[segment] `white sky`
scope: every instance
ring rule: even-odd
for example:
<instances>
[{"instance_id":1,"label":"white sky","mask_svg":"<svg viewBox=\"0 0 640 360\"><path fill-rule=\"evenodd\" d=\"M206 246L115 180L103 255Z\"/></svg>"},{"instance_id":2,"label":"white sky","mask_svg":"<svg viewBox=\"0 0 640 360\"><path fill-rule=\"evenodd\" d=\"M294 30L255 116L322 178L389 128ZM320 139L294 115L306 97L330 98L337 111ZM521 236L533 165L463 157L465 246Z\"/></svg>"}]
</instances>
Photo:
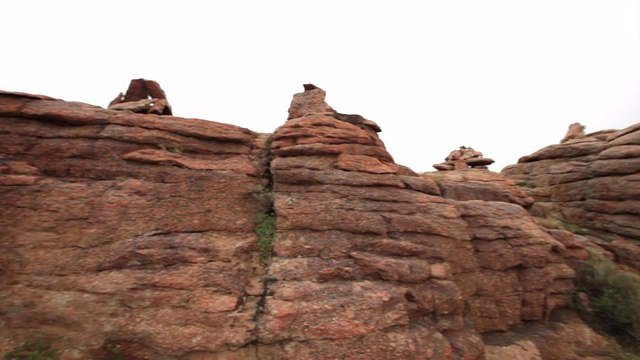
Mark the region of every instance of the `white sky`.
<instances>
[{"instance_id":1,"label":"white sky","mask_svg":"<svg viewBox=\"0 0 640 360\"><path fill-rule=\"evenodd\" d=\"M1 1L0 89L42 94L66 100L105 106L136 77L157 80L166 92L176 116L193 117L238 125L258 132L270 132L285 122L292 95L303 90L302 83L313 83L327 91L327 103L340 112L360 114L382 126L381 138L397 162L418 171L428 171L460 145L471 146L497 161L490 169L496 171L545 146L559 142L572 122L581 122L590 131L624 127L640 121L640 0L591 0L347 1L117 1L21 1Z\"/></svg>"}]
</instances>

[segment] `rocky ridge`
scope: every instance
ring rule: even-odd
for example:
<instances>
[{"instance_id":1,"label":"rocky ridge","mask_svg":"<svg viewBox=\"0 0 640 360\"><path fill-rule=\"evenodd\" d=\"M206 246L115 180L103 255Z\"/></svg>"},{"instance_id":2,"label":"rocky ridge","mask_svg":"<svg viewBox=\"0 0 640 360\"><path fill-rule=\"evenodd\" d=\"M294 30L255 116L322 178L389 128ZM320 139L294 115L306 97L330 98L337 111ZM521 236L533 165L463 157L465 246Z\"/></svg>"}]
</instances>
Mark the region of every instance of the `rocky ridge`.
<instances>
[{"instance_id":1,"label":"rocky ridge","mask_svg":"<svg viewBox=\"0 0 640 360\"><path fill-rule=\"evenodd\" d=\"M0 354L36 336L54 343L64 359L101 358L115 343L129 359L361 359L384 358L456 359L500 359L510 345L503 331L524 328L529 335L522 343L544 358L553 358L545 343L564 330L537 322L544 319L573 329L580 328L580 320L569 315L556 319L572 290L574 272L565 259L583 257L586 251L570 232L541 228L521 205L530 205L528 198L509 189L495 198L473 199L393 162L377 134L379 126L361 116L339 114L324 102L324 90L307 85L304 92L294 96L288 121L272 134L257 134L241 127L194 119L124 112L26 94L0 93L0 226L8 230L0 234ZM255 219L266 206L255 197L257 191L272 191L276 223L274 252L262 260L256 246ZM587 328L565 345L566 358L601 358L604 341Z\"/></svg>"},{"instance_id":2,"label":"rocky ridge","mask_svg":"<svg viewBox=\"0 0 640 360\"><path fill-rule=\"evenodd\" d=\"M135 341L139 354L151 359L186 355L193 351L220 352L230 346L243 346L255 339L253 319L261 290L251 290L252 280L261 277L262 267L255 251L254 217L259 208L250 196L254 188L267 182L261 177L264 167L259 156L259 137L240 127L199 120L107 110L90 105L3 92L0 96L0 212L0 282L0 354L30 338L43 336L66 350L63 359L86 359L90 351L121 341Z\"/></svg>"},{"instance_id":3,"label":"rocky ridge","mask_svg":"<svg viewBox=\"0 0 640 360\"><path fill-rule=\"evenodd\" d=\"M578 233L593 243L611 252L618 262L640 270L640 165L640 124L636 124L621 130L607 130L579 136L569 136L584 128L574 123L562 143L548 146L530 155L522 157L517 164L506 167L502 173L522 186L535 201L529 212L548 226L565 228Z\"/></svg>"}]
</instances>

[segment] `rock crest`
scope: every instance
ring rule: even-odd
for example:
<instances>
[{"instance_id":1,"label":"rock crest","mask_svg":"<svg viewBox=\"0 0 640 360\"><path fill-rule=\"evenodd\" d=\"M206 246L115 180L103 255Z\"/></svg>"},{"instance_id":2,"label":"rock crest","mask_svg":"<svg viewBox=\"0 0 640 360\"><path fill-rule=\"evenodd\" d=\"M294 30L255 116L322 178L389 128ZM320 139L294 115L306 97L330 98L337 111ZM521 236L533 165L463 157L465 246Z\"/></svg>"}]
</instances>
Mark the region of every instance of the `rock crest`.
<instances>
[{"instance_id":1,"label":"rock crest","mask_svg":"<svg viewBox=\"0 0 640 360\"><path fill-rule=\"evenodd\" d=\"M113 100L110 103L108 108L114 110L126 110L138 113L144 113L162 115L172 115L172 110L169 104L165 93L157 82L152 80L138 79L133 79L130 83L129 87L125 94L121 93Z\"/></svg>"},{"instance_id":2,"label":"rock crest","mask_svg":"<svg viewBox=\"0 0 640 360\"><path fill-rule=\"evenodd\" d=\"M312 84L304 84L303 86L305 91L301 93L295 94L289 109L289 113L288 120L303 117L309 115L327 115L341 121L365 128L370 128L377 132L381 131L380 127L375 122L366 119L360 115L354 114L340 114L325 102L326 92L320 88Z\"/></svg>"},{"instance_id":3,"label":"rock crest","mask_svg":"<svg viewBox=\"0 0 640 360\"><path fill-rule=\"evenodd\" d=\"M294 95L289 119L271 135L254 133L241 127L200 120L109 110L89 105L0 92L0 228L8 230L0 233L0 353L24 343L36 330L63 351L63 359L87 359L117 343L126 358L227 359L376 359L380 358L483 359L495 352L488 335L531 321L547 319L568 301L574 273L564 259L583 255L581 245L571 233L542 229L518 202L527 201L509 191L488 201L459 198L457 192L394 162L372 124L349 117L345 119L324 102L324 90L306 85L304 93ZM258 253L254 223L265 206L255 192L269 190L276 217L275 244L270 260L265 264ZM541 355L545 350L541 344L532 342ZM485 182L509 182L496 177Z\"/></svg>"},{"instance_id":4,"label":"rock crest","mask_svg":"<svg viewBox=\"0 0 640 360\"><path fill-rule=\"evenodd\" d=\"M585 127L579 123L574 123L569 126L569 129L564 137L561 141L561 143L564 143L570 140L576 139L580 139L586 137L585 132L584 134Z\"/></svg>"},{"instance_id":5,"label":"rock crest","mask_svg":"<svg viewBox=\"0 0 640 360\"><path fill-rule=\"evenodd\" d=\"M640 194L640 124L635 124L621 130L607 130L588 134L583 137L569 136L581 128L581 124L572 124L567 139L560 144L548 146L530 155L522 157L517 164L506 167L502 173L521 185L536 202L529 211L549 226L564 228L580 233L614 254L620 263L640 269Z\"/></svg>"}]
</instances>

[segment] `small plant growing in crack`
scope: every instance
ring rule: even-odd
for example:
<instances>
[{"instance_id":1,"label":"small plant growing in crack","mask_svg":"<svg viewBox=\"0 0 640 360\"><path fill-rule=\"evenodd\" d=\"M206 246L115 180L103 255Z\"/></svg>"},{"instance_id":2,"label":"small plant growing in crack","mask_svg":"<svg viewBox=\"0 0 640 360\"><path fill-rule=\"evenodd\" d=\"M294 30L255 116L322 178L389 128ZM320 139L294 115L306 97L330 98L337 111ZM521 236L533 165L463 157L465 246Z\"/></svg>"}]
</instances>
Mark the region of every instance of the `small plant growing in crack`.
<instances>
[{"instance_id":1,"label":"small plant growing in crack","mask_svg":"<svg viewBox=\"0 0 640 360\"><path fill-rule=\"evenodd\" d=\"M517 185L521 187L529 188L534 189L532 188L537 188L537 186L535 184L524 181L522 182L518 182Z\"/></svg>"},{"instance_id":2,"label":"small plant growing in crack","mask_svg":"<svg viewBox=\"0 0 640 360\"><path fill-rule=\"evenodd\" d=\"M54 348L52 348L51 342L40 341L30 341L32 342L27 342L22 345L15 348L3 357L4 360L14 359L37 360L59 360L58 351Z\"/></svg>"},{"instance_id":3,"label":"small plant growing in crack","mask_svg":"<svg viewBox=\"0 0 640 360\"><path fill-rule=\"evenodd\" d=\"M274 207L274 196L270 165L274 157L271 151L271 147L273 140L273 136L269 136L266 140L265 145L265 152L266 168L265 175L268 179L267 185L258 185L252 192L252 196L254 200L258 201L264 210L260 212L256 218L254 230L258 236L258 249L262 260L266 262L270 257L272 253L276 234L276 215Z\"/></svg>"},{"instance_id":4,"label":"small plant growing in crack","mask_svg":"<svg viewBox=\"0 0 640 360\"><path fill-rule=\"evenodd\" d=\"M158 147L165 152L169 152L174 153L180 155L184 154L183 153L182 149L176 146L171 147L167 148L164 144L159 144Z\"/></svg>"},{"instance_id":5,"label":"small plant growing in crack","mask_svg":"<svg viewBox=\"0 0 640 360\"><path fill-rule=\"evenodd\" d=\"M257 216L254 230L258 236L258 249L262 259L265 260L269 259L273 250L273 244L275 239L276 229L276 217L272 210L267 210L262 212Z\"/></svg>"},{"instance_id":6,"label":"small plant growing in crack","mask_svg":"<svg viewBox=\"0 0 640 360\"><path fill-rule=\"evenodd\" d=\"M274 199L274 195L272 190L268 187L261 185L257 185L252 192L252 198L257 201L262 205L266 207L271 207Z\"/></svg>"},{"instance_id":7,"label":"small plant growing in crack","mask_svg":"<svg viewBox=\"0 0 640 360\"><path fill-rule=\"evenodd\" d=\"M268 164L275 158L275 156L272 152L273 136L269 136L265 142L266 156L267 165Z\"/></svg>"},{"instance_id":8,"label":"small plant growing in crack","mask_svg":"<svg viewBox=\"0 0 640 360\"><path fill-rule=\"evenodd\" d=\"M110 343L106 345L107 356L105 360L122 360L123 358L122 349L122 345Z\"/></svg>"}]
</instances>

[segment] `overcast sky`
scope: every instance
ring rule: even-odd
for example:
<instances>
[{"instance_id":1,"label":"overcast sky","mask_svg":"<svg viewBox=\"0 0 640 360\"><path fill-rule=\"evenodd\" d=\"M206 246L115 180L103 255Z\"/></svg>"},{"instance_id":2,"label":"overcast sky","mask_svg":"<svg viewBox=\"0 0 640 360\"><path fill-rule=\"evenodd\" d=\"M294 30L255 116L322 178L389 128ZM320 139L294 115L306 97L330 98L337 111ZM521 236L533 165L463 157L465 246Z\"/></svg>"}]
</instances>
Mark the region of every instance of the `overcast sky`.
<instances>
[{"instance_id":1,"label":"overcast sky","mask_svg":"<svg viewBox=\"0 0 640 360\"><path fill-rule=\"evenodd\" d=\"M624 127L640 121L640 1L623 0L385 1L115 1L48 1L4 1L0 3L2 46L0 58L0 89L42 94L70 101L80 101L105 107L121 91L125 91L132 78L147 78L160 82L177 116L192 117L237 125L261 132L271 132L285 122L292 95L303 90L302 83L312 83L327 91L327 102L340 113L358 113L382 126L380 136L397 162L418 171L428 171L460 145L471 146L497 161L490 168L495 171L547 145L559 142L572 122L581 122L590 131Z\"/></svg>"}]
</instances>

